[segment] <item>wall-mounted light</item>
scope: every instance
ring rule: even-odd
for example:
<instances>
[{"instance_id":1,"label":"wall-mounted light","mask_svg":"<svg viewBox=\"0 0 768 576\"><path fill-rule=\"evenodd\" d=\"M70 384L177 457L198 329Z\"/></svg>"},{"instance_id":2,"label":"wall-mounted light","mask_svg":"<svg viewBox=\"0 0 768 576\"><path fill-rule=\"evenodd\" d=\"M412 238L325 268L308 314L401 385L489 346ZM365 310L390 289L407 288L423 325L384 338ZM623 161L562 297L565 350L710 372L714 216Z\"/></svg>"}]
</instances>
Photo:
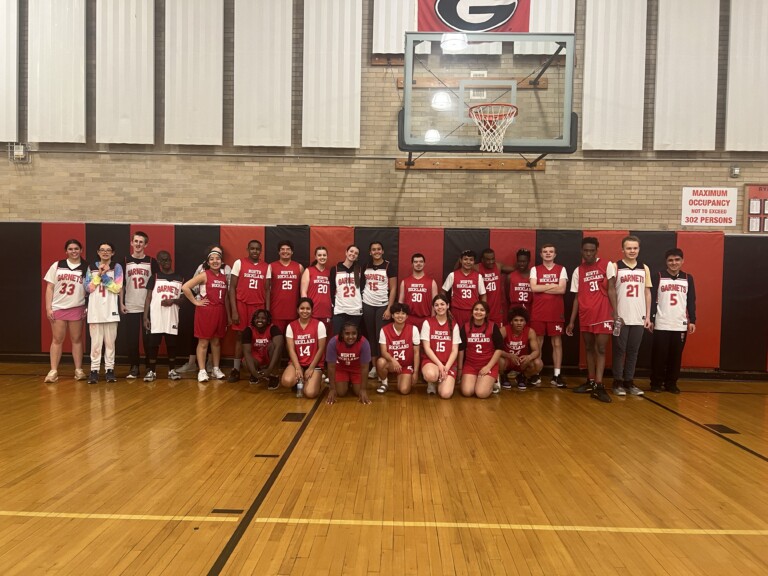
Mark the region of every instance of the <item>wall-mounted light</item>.
<instances>
[{"instance_id":1,"label":"wall-mounted light","mask_svg":"<svg viewBox=\"0 0 768 576\"><path fill-rule=\"evenodd\" d=\"M731 165L729 171L731 179L732 178L738 178L740 175L740 167L735 165Z\"/></svg>"}]
</instances>

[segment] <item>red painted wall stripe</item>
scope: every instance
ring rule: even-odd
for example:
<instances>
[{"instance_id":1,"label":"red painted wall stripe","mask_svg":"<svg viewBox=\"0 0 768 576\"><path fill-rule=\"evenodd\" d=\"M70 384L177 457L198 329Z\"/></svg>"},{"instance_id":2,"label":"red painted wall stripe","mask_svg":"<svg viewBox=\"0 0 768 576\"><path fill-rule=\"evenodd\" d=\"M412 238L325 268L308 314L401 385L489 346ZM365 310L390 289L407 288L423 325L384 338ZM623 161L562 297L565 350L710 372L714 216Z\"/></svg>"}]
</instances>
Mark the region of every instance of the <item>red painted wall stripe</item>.
<instances>
[{"instance_id":1,"label":"red painted wall stripe","mask_svg":"<svg viewBox=\"0 0 768 576\"><path fill-rule=\"evenodd\" d=\"M347 247L354 244L354 228L343 226L314 226L310 228L310 263L314 258L314 252L316 247L323 246L328 250L328 266L333 267L339 262L344 260ZM361 259L363 258L365 249L361 247Z\"/></svg>"},{"instance_id":2,"label":"red painted wall stripe","mask_svg":"<svg viewBox=\"0 0 768 576\"><path fill-rule=\"evenodd\" d=\"M442 273L444 237L444 228L401 228L399 239L399 258L398 281L411 275L411 256L415 253L423 253L426 259L425 272L435 280L439 287L443 282Z\"/></svg>"},{"instance_id":3,"label":"red painted wall stripe","mask_svg":"<svg viewBox=\"0 0 768 576\"><path fill-rule=\"evenodd\" d=\"M688 338L684 352L683 367L717 368L719 364L721 336L724 236L722 232L685 232L677 232L677 246L684 251L683 269L694 276L697 300L697 315L696 332Z\"/></svg>"}]
</instances>

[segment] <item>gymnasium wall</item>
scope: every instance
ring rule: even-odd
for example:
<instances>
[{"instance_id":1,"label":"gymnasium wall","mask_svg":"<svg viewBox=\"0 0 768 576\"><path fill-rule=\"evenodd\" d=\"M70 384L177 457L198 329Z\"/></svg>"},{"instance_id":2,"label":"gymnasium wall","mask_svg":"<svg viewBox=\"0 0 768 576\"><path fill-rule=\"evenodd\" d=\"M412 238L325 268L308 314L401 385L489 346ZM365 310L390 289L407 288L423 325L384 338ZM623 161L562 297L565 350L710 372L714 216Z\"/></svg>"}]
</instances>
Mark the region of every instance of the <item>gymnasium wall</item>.
<instances>
[{"instance_id":1,"label":"gymnasium wall","mask_svg":"<svg viewBox=\"0 0 768 576\"><path fill-rule=\"evenodd\" d=\"M277 149L233 146L234 0L224 0L224 101L222 146L181 146L164 144L164 48L165 0L155 0L155 145L97 144L95 122L95 1L87 1L86 144L40 144L29 166L0 161L0 221L149 222L248 224L254 222L276 225L434 226L451 228L610 229L679 230L682 186L739 186L741 208L744 182L768 182L768 154L724 152L728 2L722 2L719 61L717 139L715 152L654 152L653 147L654 92L647 90L643 150L630 152L579 151L571 156L548 156L544 172L444 171L395 171L395 159L405 157L396 147L396 118L403 92L396 86L403 68L371 65L372 0L363 0L363 45L361 143L358 149L301 148L303 7L306 0L294 2L293 93L292 146ZM26 140L27 0L20 0L21 27L20 140ZM648 51L646 65L646 87L654 86L657 2L651 1L648 10ZM580 2L576 14L577 52L584 53L585 10ZM581 112L583 64L576 64L575 111ZM729 165L739 164L742 176L729 179Z\"/></svg>"},{"instance_id":2,"label":"gymnasium wall","mask_svg":"<svg viewBox=\"0 0 768 576\"><path fill-rule=\"evenodd\" d=\"M683 360L686 368L735 371L767 371L768 359L768 261L758 256L768 250L768 237L725 236L717 232L618 230L579 230L487 228L443 228L308 226L283 225L273 226L198 225L95 223L0 223L0 242L7 247L23 246L25 257L18 259L19 273L2 275L0 291L12 305L7 307L5 328L0 334L0 354L13 356L36 355L47 352L50 341L50 326L44 314L44 275L51 263L64 257L63 242L72 237L82 240L90 262L100 242L109 241L116 245L118 259L127 254L132 233L139 229L150 235L149 255L165 249L174 255L175 269L189 278L204 257L207 244L222 243L226 263L247 255L247 241L257 239L264 243L263 257L269 261L277 260L277 243L287 238L295 244L295 260L307 265L316 246L326 246L331 264L343 259L345 248L355 242L364 255L371 240L382 241L387 257L403 279L410 271L410 257L415 251L425 254L427 273L442 282L463 249L472 249L479 253L488 246L495 250L498 262L513 264L517 249L524 247L536 252L546 242L557 246L557 260L571 272L580 262L580 240L585 235L598 236L602 258L619 259L621 238L630 232L641 239L641 257L654 271L663 268L664 251L677 245L685 251L684 269L695 276L698 301L697 333L690 337ZM584 365L584 354L578 338L564 338L564 365L570 366ZM640 367L649 366L650 338L647 334L641 352ZM570 311L572 296L566 295L566 318ZM225 344L225 353L231 349L231 337ZM550 352L545 348L545 361Z\"/></svg>"}]
</instances>

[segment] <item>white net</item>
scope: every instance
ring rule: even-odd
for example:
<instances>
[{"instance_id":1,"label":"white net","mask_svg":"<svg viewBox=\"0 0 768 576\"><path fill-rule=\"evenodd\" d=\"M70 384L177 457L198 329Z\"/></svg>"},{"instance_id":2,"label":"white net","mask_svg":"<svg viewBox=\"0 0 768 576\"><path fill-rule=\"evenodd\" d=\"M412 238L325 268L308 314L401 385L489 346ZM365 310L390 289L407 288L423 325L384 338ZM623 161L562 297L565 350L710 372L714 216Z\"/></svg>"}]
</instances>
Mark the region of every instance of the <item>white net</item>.
<instances>
[{"instance_id":1,"label":"white net","mask_svg":"<svg viewBox=\"0 0 768 576\"><path fill-rule=\"evenodd\" d=\"M483 104L470 107L469 112L470 117L475 121L481 136L481 141L480 150L486 152L503 152L503 143L505 132L508 127L514 120L518 112L518 108L510 104Z\"/></svg>"}]
</instances>

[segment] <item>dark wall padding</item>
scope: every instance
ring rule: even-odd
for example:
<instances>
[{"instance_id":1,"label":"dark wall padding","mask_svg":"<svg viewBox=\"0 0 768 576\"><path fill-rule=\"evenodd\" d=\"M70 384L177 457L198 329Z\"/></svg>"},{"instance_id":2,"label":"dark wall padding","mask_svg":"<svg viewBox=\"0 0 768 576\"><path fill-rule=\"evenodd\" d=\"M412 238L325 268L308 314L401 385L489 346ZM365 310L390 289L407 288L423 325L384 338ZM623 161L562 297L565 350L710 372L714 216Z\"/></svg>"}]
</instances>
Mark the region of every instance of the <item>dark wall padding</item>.
<instances>
[{"instance_id":1,"label":"dark wall padding","mask_svg":"<svg viewBox=\"0 0 768 576\"><path fill-rule=\"evenodd\" d=\"M466 250L472 250L476 252L477 256L476 262L479 262L482 250L490 246L490 231L487 229L445 229L444 235L443 256L443 279L451 272L453 271L461 253ZM438 285L442 283L442 279L437 279Z\"/></svg>"},{"instance_id":2,"label":"dark wall padding","mask_svg":"<svg viewBox=\"0 0 768 576\"><path fill-rule=\"evenodd\" d=\"M281 226L267 227L265 235L266 243L265 249L267 262L273 262L279 259L279 249L278 244L285 240L291 241L294 246L293 260L301 263L304 267L308 266L312 259L311 256L309 226L291 226Z\"/></svg>"},{"instance_id":3,"label":"dark wall padding","mask_svg":"<svg viewBox=\"0 0 768 576\"><path fill-rule=\"evenodd\" d=\"M39 347L40 342L39 329L42 315L40 302L43 296L43 284L42 277L53 260L46 265L46 269L42 270L39 256L41 248L41 225L37 223L5 223L0 226L0 241L5 248L12 251L18 248L24 257L19 258L8 256L15 264L4 276L2 293L5 306L3 328L0 332L0 350L16 353L34 351ZM59 252L66 257L62 245Z\"/></svg>"},{"instance_id":4,"label":"dark wall padding","mask_svg":"<svg viewBox=\"0 0 768 576\"><path fill-rule=\"evenodd\" d=\"M381 242L384 250L384 258L389 261L391 266L397 271L399 262L399 228L383 227L379 228L373 227L357 227L354 235L355 243L360 248L360 254L359 259L361 266L365 266L370 259L369 248L371 242Z\"/></svg>"},{"instance_id":5,"label":"dark wall padding","mask_svg":"<svg viewBox=\"0 0 768 576\"><path fill-rule=\"evenodd\" d=\"M725 238L723 281L723 290L722 327L720 357L720 368L725 370L742 371L765 371L768 360L766 354L768 347L768 266L768 239L763 237L729 236Z\"/></svg>"}]
</instances>

